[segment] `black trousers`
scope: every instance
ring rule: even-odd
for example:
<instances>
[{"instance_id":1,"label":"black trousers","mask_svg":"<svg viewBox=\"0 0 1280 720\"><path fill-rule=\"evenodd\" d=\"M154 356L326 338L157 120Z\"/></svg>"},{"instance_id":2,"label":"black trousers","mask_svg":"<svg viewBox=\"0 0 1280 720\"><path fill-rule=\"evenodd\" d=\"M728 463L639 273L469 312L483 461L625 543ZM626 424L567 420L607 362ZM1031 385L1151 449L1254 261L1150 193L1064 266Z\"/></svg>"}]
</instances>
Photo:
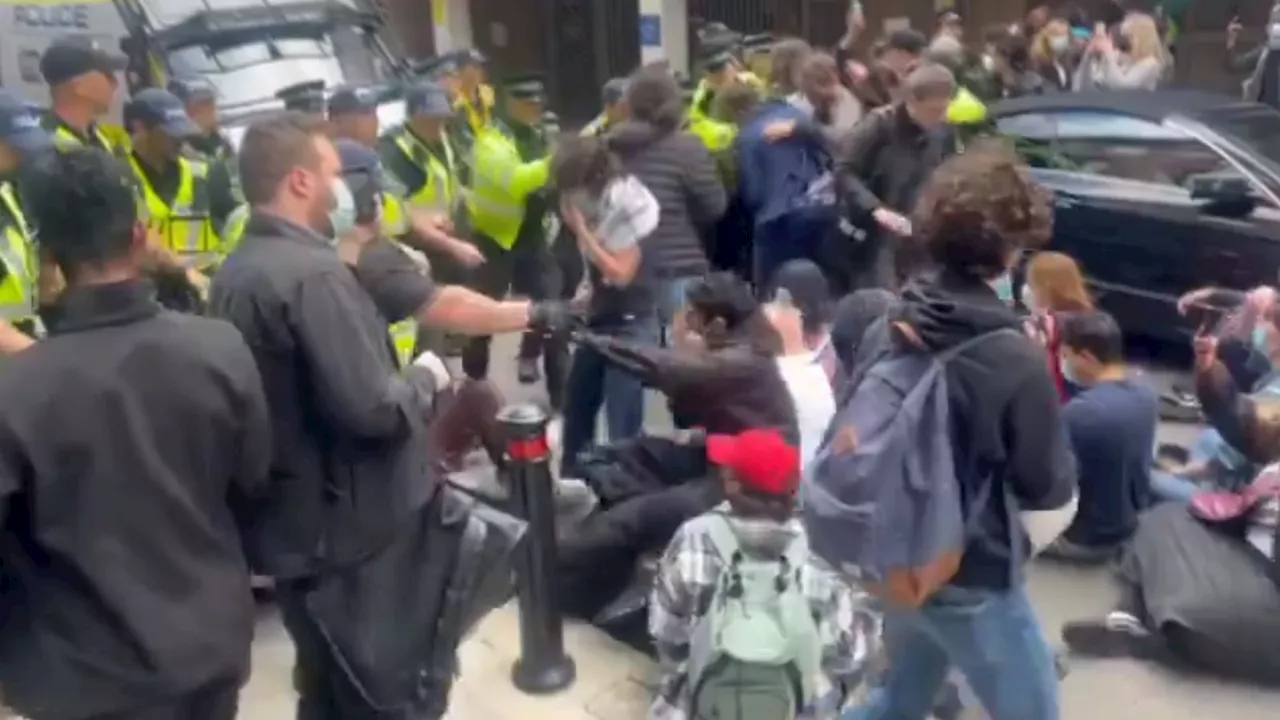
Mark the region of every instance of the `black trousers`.
<instances>
[{"instance_id":1,"label":"black trousers","mask_svg":"<svg viewBox=\"0 0 1280 720\"><path fill-rule=\"evenodd\" d=\"M238 712L238 700L242 682L239 678L219 680L167 702L154 704L145 708L114 714L96 716L91 720L235 720Z\"/></svg>"},{"instance_id":2,"label":"black trousers","mask_svg":"<svg viewBox=\"0 0 1280 720\"><path fill-rule=\"evenodd\" d=\"M485 257L485 263L469 271L466 286L493 299L503 299L510 293L536 300L548 299L551 291L553 263L550 251L540 237L530 236L520 237L510 250L503 249L492 239L481 234L475 234L472 241ZM471 338L462 352L462 367L469 378L476 380L486 379L488 374L491 336Z\"/></svg>"},{"instance_id":3,"label":"black trousers","mask_svg":"<svg viewBox=\"0 0 1280 720\"><path fill-rule=\"evenodd\" d=\"M549 258L544 275L544 299L570 300L585 276L585 261L575 239L570 232L562 230L550 248ZM559 338L549 338L539 333L528 331L522 335L519 353L521 359L530 360L542 356L544 373L548 394L552 408L558 412L563 411L565 389L569 365L569 352L567 339Z\"/></svg>"}]
</instances>

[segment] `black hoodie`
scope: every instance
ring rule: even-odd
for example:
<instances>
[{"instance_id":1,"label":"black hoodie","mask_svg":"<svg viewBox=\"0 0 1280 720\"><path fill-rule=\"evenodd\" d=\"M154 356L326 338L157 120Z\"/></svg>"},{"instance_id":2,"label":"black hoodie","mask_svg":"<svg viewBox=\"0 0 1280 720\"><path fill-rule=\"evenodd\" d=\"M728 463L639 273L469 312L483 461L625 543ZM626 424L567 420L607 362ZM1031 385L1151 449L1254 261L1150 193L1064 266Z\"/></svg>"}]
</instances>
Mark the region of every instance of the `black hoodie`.
<instances>
[{"instance_id":1,"label":"black hoodie","mask_svg":"<svg viewBox=\"0 0 1280 720\"><path fill-rule=\"evenodd\" d=\"M1019 330L1018 334L1002 334L965 350L947 366L954 460L965 503L984 494L984 483L992 483L984 507L965 509L975 527L953 584L965 587L1004 590L1021 582L1021 564L1029 555L1029 543L1020 523L1009 519L1019 511L1058 509L1068 504L1076 490L1076 467L1060 419L1060 400L1042 348L1020 333L1021 322L985 282L944 272L935 278L915 280L903 291L901 303L890 318L910 325L931 349L938 352L982 334L1005 328ZM863 344L886 347L886 323L870 331L879 335Z\"/></svg>"}]
</instances>

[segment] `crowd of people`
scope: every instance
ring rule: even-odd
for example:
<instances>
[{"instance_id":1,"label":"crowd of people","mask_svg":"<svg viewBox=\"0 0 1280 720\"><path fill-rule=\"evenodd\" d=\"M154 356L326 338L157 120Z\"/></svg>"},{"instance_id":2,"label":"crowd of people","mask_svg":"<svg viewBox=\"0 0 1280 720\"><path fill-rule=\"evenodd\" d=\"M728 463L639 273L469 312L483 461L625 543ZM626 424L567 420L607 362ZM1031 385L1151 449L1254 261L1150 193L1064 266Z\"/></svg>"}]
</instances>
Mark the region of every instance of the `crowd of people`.
<instances>
[{"instance_id":1,"label":"crowd of people","mask_svg":"<svg viewBox=\"0 0 1280 720\"><path fill-rule=\"evenodd\" d=\"M997 720L1057 719L1059 662L1030 605L1025 568L1036 555L1071 563L1118 563L1124 592L1114 613L1069 624L1062 639L1073 653L1164 660L1264 682L1280 681L1273 645L1279 635L1280 297L1274 289L1196 292L1179 302L1196 336L1196 392L1210 427L1192 449L1158 446L1159 396L1126 361L1122 329L1092 298L1078 263L1049 249L1053 204L1009 147L965 128L983 123L985 102L1033 91L1157 88L1169 75L1169 48L1155 17L1136 12L1098 22L1041 8L971 46L959 15L942 14L934 37L894 30L860 59L853 50L866 22L853 2L846 37L831 54L792 38L774 43L765 78L745 69L743 39L723 26L704 28L698 80L685 89L665 65L646 66L604 85L602 114L579 134L557 132L538 78L516 77L494 90L474 50L435 59L404 91L404 126L379 128L376 92L301 86L283 96L287 109L251 124L234 153L217 128L216 103L197 83L138 91L126 105L127 143L100 132L119 64L94 46L55 42L41 63L55 100L42 124L23 100L0 92L0 155L8 252L3 254L0 423L0 698L31 720L231 720L247 673L254 618L251 573L269 578L296 656L299 719L443 718L462 636L508 592L519 521L460 494L446 480L478 448L501 470L509 459L492 420L502 400L488 379L491 335L523 331L516 372L523 383L545 380L558 431L560 485L589 488L594 507L556 529L563 611L605 624L638 595L662 674L651 718L946 718L959 694ZM645 428L644 389L665 395L675 430ZM459 377L441 358L461 354Z\"/></svg>"}]
</instances>

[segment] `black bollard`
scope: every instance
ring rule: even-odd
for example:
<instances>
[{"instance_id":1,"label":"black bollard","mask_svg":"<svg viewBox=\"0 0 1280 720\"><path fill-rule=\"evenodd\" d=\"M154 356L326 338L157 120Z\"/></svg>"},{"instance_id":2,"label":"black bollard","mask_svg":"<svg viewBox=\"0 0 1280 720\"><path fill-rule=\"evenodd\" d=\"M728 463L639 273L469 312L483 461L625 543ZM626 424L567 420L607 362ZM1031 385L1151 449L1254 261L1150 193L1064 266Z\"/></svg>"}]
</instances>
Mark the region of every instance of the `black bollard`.
<instances>
[{"instance_id":1,"label":"black bollard","mask_svg":"<svg viewBox=\"0 0 1280 720\"><path fill-rule=\"evenodd\" d=\"M505 428L508 483L511 489L514 508L529 524L516 571L521 647L521 656L514 664L512 674L514 685L523 692L531 694L547 694L562 690L572 684L576 676L575 662L564 650L563 624L554 578L557 568L556 509L553 479L550 468L550 451L546 436L547 416L543 410L532 404L509 405L496 416Z\"/></svg>"}]
</instances>

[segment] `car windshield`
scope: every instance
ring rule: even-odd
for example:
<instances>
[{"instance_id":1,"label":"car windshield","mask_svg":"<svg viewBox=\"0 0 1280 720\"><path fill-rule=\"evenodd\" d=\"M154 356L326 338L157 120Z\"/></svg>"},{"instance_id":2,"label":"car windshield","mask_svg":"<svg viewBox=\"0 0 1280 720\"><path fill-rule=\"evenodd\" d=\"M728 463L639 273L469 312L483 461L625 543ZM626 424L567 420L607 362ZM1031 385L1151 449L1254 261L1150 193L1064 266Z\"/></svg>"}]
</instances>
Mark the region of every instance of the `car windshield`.
<instances>
[{"instance_id":1,"label":"car windshield","mask_svg":"<svg viewBox=\"0 0 1280 720\"><path fill-rule=\"evenodd\" d=\"M225 47L202 45L176 48L170 51L167 58L175 77L203 77L214 85L219 93L219 103L226 110L232 112L274 102L277 92L289 86L308 81L324 81L329 88L344 84L371 84L381 81L382 75L378 61L355 31L344 28L325 38L268 38Z\"/></svg>"},{"instance_id":2,"label":"car windshield","mask_svg":"<svg viewBox=\"0 0 1280 720\"><path fill-rule=\"evenodd\" d=\"M1273 165L1280 166L1280 113L1268 108L1253 106L1230 106L1203 112L1200 117L1207 125L1229 136L1244 146L1250 154L1261 158Z\"/></svg>"}]
</instances>

